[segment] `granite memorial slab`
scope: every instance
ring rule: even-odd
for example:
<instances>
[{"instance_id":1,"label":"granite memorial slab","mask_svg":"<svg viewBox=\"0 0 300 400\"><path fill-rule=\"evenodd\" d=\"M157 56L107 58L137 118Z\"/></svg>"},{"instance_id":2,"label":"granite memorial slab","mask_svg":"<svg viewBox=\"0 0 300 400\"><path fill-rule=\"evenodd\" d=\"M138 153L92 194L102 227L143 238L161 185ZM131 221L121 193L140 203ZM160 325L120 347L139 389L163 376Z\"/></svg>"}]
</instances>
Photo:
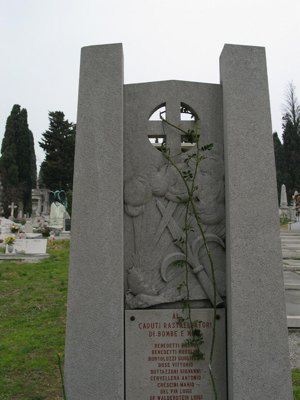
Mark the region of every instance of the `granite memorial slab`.
<instances>
[{"instance_id":1,"label":"granite memorial slab","mask_svg":"<svg viewBox=\"0 0 300 400\"><path fill-rule=\"evenodd\" d=\"M210 380L208 367L213 325L213 309L197 309L192 311L193 319L199 321L196 326L203 331L204 343L201 349L204 354L204 360L195 360L193 356L194 346L188 346L186 341L191 338L191 332L188 323L179 321L185 314L179 309L166 309L162 310L126 310L125 314L126 362L125 366L126 376L126 398L133 400L165 400L174 398L180 400L200 400L213 398L213 391ZM220 400L227 399L226 378L226 347L225 314L224 309L219 309L218 317L215 353L215 361L213 368Z\"/></svg>"}]
</instances>

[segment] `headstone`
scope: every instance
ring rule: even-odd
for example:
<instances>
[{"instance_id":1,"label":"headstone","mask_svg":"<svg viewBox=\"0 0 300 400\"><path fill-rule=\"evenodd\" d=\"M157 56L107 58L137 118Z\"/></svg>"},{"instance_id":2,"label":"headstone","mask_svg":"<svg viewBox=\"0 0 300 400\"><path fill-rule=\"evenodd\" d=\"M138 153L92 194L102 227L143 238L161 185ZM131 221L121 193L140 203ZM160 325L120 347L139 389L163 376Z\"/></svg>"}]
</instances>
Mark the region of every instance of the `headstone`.
<instances>
[{"instance_id":1,"label":"headstone","mask_svg":"<svg viewBox=\"0 0 300 400\"><path fill-rule=\"evenodd\" d=\"M24 232L27 233L33 233L33 226L31 222L32 221L26 221L24 228Z\"/></svg>"},{"instance_id":2,"label":"headstone","mask_svg":"<svg viewBox=\"0 0 300 400\"><path fill-rule=\"evenodd\" d=\"M11 226L13 225L13 221L10 220L3 217L0 218L1 235L11 235Z\"/></svg>"},{"instance_id":3,"label":"headstone","mask_svg":"<svg viewBox=\"0 0 300 400\"><path fill-rule=\"evenodd\" d=\"M57 201L55 201L51 204L50 215L50 227L52 227L56 229L61 229L61 231L64 227L64 222L66 215L66 209L64 205Z\"/></svg>"},{"instance_id":4,"label":"headstone","mask_svg":"<svg viewBox=\"0 0 300 400\"><path fill-rule=\"evenodd\" d=\"M33 254L46 254L47 246L47 239L16 239L14 243L14 246L16 253Z\"/></svg>"},{"instance_id":5,"label":"headstone","mask_svg":"<svg viewBox=\"0 0 300 400\"><path fill-rule=\"evenodd\" d=\"M17 207L13 201L8 207L11 211L10 218L12 218L13 220L14 216L14 212Z\"/></svg>"},{"instance_id":6,"label":"headstone","mask_svg":"<svg viewBox=\"0 0 300 400\"><path fill-rule=\"evenodd\" d=\"M289 207L290 214L290 218L291 222L295 222L297 220L296 215L296 197L298 194L297 189L294 193L294 195L292 197L292 205L293 206ZM290 229L290 224L289 227Z\"/></svg>"},{"instance_id":7,"label":"headstone","mask_svg":"<svg viewBox=\"0 0 300 400\"><path fill-rule=\"evenodd\" d=\"M18 218L17 216L18 220L21 220L23 217L23 210L20 208L18 211Z\"/></svg>"},{"instance_id":8,"label":"headstone","mask_svg":"<svg viewBox=\"0 0 300 400\"><path fill-rule=\"evenodd\" d=\"M220 60L221 84L170 81L123 85L123 66L122 45L84 47L81 59L73 198L71 258L69 285L65 368L66 396L73 400L119 399L136 400L201 400L214 398L210 367L216 383L219 400L265 399L263 400L292 400L278 215L278 210L265 55L264 49L259 47L225 45ZM202 145L213 143L213 148L201 164L195 181L197 198L196 215L200 215L207 243L199 233L195 216L190 218L191 235L184 247L179 240L185 236L186 189L178 173L195 150L191 141L187 149L185 136L174 125L186 131L197 127L199 121ZM187 273L188 277L191 312L203 335L203 360L194 360L186 335L191 335L191 326L180 326L181 318L176 319L185 303L186 291L179 290ZM148 140L153 138L165 142L173 165ZM148 118L159 109L164 109L169 125ZM216 325L215 345L211 367L209 361L214 321ZM215 293L210 266L210 256L215 266L216 288ZM187 271L173 264L186 258L189 264ZM218 306L218 318L212 318L214 298ZM193 119L182 119L182 112L187 112ZM181 358L183 348L187 347L186 358ZM206 244L211 252L207 254Z\"/></svg>"}]
</instances>

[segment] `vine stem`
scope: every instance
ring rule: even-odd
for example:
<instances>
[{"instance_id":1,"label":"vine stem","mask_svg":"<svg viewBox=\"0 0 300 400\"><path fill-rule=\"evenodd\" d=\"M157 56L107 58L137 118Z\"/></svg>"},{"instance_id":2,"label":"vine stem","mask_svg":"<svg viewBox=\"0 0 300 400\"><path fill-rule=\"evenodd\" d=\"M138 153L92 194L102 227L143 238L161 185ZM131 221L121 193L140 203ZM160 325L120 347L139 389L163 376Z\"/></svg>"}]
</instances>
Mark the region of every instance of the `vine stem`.
<instances>
[{"instance_id":1,"label":"vine stem","mask_svg":"<svg viewBox=\"0 0 300 400\"><path fill-rule=\"evenodd\" d=\"M188 226L189 204L189 199L186 207L185 218L185 285L187 294L186 297L187 301L188 319L187 317L190 326L191 332L192 337L194 338L194 330L193 323L191 315L190 299L189 280L189 276L188 255ZM198 357L202 354L201 349L200 351L200 346L197 340L194 340L194 344L196 347L197 352L196 353Z\"/></svg>"},{"instance_id":2,"label":"vine stem","mask_svg":"<svg viewBox=\"0 0 300 400\"><path fill-rule=\"evenodd\" d=\"M58 364L60 374L62 390L63 398L65 400L67 400L65 389L64 378L62 368L62 363L61 356L58 352L57 354Z\"/></svg>"},{"instance_id":3,"label":"vine stem","mask_svg":"<svg viewBox=\"0 0 300 400\"><path fill-rule=\"evenodd\" d=\"M188 195L187 208L185 222L187 225L187 216L190 205L195 217L198 228L200 232L209 261L210 267L213 286L213 323L211 347L210 348L209 365L208 365L210 377L213 389L214 395L215 400L219 399L218 398L215 380L212 369L212 365L215 345L217 313L216 298L217 291L216 290L216 282L214 265L212 257L206 238L205 234L199 214L196 206L194 200L194 195L195 183L196 175L198 170L199 164L202 158L199 158L200 152L199 142L200 136L197 132L196 137L196 145L197 149L196 158L195 172L193 176L191 188L188 184L182 172L175 163L169 155L165 152L163 153L166 158L179 174L186 188ZM161 119L163 124L165 123L170 126L175 128L187 135L188 133L179 127L162 118ZM186 256L186 268L188 268L188 264L187 245L187 228L186 230L185 252ZM189 319L191 323L191 315L190 306L188 306L189 315ZM187 292L189 297L189 291L187 287Z\"/></svg>"}]
</instances>

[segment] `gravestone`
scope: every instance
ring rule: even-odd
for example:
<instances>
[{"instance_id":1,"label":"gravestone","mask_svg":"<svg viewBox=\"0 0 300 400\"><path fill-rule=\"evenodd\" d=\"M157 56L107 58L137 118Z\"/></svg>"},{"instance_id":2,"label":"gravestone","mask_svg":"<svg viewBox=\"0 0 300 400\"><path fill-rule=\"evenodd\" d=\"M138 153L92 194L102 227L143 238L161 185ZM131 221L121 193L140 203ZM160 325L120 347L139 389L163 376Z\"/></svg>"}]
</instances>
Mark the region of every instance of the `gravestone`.
<instances>
[{"instance_id":1,"label":"gravestone","mask_svg":"<svg viewBox=\"0 0 300 400\"><path fill-rule=\"evenodd\" d=\"M11 212L10 217L12 220L14 217L15 208L16 210L18 206L14 204L16 203L12 202L8 207L9 208Z\"/></svg>"},{"instance_id":2,"label":"gravestone","mask_svg":"<svg viewBox=\"0 0 300 400\"><path fill-rule=\"evenodd\" d=\"M25 225L24 226L24 232L29 234L32 233L33 233L33 226L31 221L26 221Z\"/></svg>"},{"instance_id":3,"label":"gravestone","mask_svg":"<svg viewBox=\"0 0 300 400\"><path fill-rule=\"evenodd\" d=\"M47 246L47 239L16 239L14 243L14 248L17 253L32 254L46 254Z\"/></svg>"},{"instance_id":4,"label":"gravestone","mask_svg":"<svg viewBox=\"0 0 300 400\"><path fill-rule=\"evenodd\" d=\"M10 236L11 236L11 226L13 225L13 221L10 220L3 217L1 217L0 220L1 237L2 239L4 238L3 235Z\"/></svg>"},{"instance_id":5,"label":"gravestone","mask_svg":"<svg viewBox=\"0 0 300 400\"><path fill-rule=\"evenodd\" d=\"M23 211L22 207L19 207L18 211L18 215L17 216L18 220L21 220L23 217Z\"/></svg>"},{"instance_id":6,"label":"gravestone","mask_svg":"<svg viewBox=\"0 0 300 400\"><path fill-rule=\"evenodd\" d=\"M209 400L214 398L209 371L211 366L219 400L279 400L292 398L278 218L278 211L265 53L262 47L225 45L220 60L221 84L214 84L180 81L167 81L124 85L122 45L116 44L83 48L81 58L73 199L71 257L68 304L65 370L67 397L72 400L120 399L135 400ZM194 216L190 220L191 233L185 247L179 241L184 234L186 188L177 171L184 171L187 158L195 152L195 146L175 126L184 130L200 128L201 145L214 144L212 150L206 152L196 179L197 209L215 268L216 286L215 294L208 253ZM187 339L191 336L191 326L186 322L185 295L180 289L186 271L173 263L184 259L188 261L189 294L192 319L203 335L202 360L195 360ZM156 145L164 141L174 164L169 163ZM209 363L214 321L216 326L213 362ZM172 126L154 118L155 112L160 112ZM212 306L215 300L218 307L215 319ZM191 117L188 121L183 114Z\"/></svg>"}]
</instances>

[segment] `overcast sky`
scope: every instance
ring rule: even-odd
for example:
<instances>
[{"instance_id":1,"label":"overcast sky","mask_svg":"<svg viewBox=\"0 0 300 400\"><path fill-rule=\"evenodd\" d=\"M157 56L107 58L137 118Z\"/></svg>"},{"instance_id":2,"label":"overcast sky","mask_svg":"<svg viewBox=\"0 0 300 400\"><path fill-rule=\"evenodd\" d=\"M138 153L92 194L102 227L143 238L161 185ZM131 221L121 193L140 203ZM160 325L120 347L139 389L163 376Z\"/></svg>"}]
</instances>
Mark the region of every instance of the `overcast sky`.
<instances>
[{"instance_id":1,"label":"overcast sky","mask_svg":"<svg viewBox=\"0 0 300 400\"><path fill-rule=\"evenodd\" d=\"M88 45L122 42L124 46L125 72L125 83L174 79L219 83L219 64L218 59L224 43L266 46L268 67L273 129L281 133L281 115L287 83L293 80L300 98L300 0L106 0L0 0L0 80L0 140L2 141L6 119L13 105L17 103L28 110L29 125L34 134L38 164L43 160L44 155L37 142L48 125L48 111L62 110L70 121L76 121L80 47Z\"/></svg>"}]
</instances>

